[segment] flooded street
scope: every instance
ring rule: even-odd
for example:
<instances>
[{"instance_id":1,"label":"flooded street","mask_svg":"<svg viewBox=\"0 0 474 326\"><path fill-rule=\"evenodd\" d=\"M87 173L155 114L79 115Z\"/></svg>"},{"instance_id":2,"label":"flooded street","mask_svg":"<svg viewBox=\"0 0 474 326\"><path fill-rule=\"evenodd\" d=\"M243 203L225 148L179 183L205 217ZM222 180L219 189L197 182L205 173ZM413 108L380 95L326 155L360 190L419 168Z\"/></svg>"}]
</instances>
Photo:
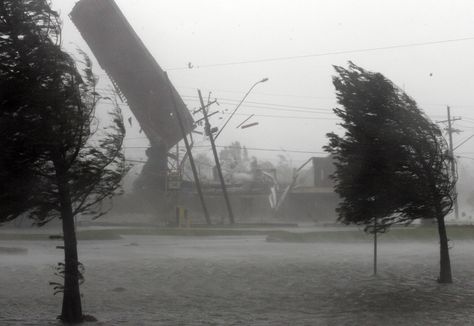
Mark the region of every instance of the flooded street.
<instances>
[{"instance_id":1,"label":"flooded street","mask_svg":"<svg viewBox=\"0 0 474 326\"><path fill-rule=\"evenodd\" d=\"M270 243L262 236L202 237L156 236L136 236L128 235L119 240L99 241L80 241L79 256L86 269L86 281L82 287L84 312L96 317L99 321L90 325L428 325L463 325L474 324L474 241L456 241L451 251L455 283L451 285L438 285L435 281L438 271L438 246L436 242L384 242L380 241L379 277L372 277L372 247L370 242L338 243L325 242L313 243ZM62 250L55 249L56 241L0 241L0 246L28 248L28 255L0 255L0 325L56 325L55 317L60 313L61 295L55 296L48 282L55 280L53 266L61 259Z\"/></svg>"},{"instance_id":2,"label":"flooded street","mask_svg":"<svg viewBox=\"0 0 474 326\"><path fill-rule=\"evenodd\" d=\"M382 1L270 1L0 0L0 326L62 326L81 322L93 326L228 326L377 326L474 325L474 77L474 1Z\"/></svg>"}]
</instances>

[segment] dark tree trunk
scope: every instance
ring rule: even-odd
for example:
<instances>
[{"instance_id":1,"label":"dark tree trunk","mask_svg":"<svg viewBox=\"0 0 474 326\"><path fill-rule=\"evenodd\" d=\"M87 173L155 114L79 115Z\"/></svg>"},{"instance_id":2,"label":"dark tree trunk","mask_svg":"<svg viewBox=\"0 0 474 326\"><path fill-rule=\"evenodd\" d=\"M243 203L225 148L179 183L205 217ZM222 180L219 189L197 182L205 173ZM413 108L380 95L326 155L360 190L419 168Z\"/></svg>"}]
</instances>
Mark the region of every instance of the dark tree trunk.
<instances>
[{"instance_id":1,"label":"dark tree trunk","mask_svg":"<svg viewBox=\"0 0 474 326\"><path fill-rule=\"evenodd\" d=\"M445 223L444 216L438 214L437 219L439 237L440 245L440 274L438 280L439 283L452 283L452 277L450 261L449 253L448 240L447 236Z\"/></svg>"},{"instance_id":2,"label":"dark tree trunk","mask_svg":"<svg viewBox=\"0 0 474 326\"><path fill-rule=\"evenodd\" d=\"M64 177L57 173L58 185L58 193L61 209L61 213L64 241L65 264L64 285L64 290L62 307L61 320L68 323L80 323L83 319L79 282L77 243L70 194L69 186L66 179Z\"/></svg>"}]
</instances>

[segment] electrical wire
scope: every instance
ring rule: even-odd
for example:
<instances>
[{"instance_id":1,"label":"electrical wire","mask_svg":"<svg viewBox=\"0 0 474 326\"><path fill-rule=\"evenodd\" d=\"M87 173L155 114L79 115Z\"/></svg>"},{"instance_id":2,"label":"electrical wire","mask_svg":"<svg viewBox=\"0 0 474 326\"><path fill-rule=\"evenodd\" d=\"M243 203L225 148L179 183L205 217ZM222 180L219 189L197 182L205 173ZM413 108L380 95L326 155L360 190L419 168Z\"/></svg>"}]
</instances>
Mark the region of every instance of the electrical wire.
<instances>
[{"instance_id":1,"label":"electrical wire","mask_svg":"<svg viewBox=\"0 0 474 326\"><path fill-rule=\"evenodd\" d=\"M215 146L219 148L238 149L244 149L244 147L248 150L258 151L277 152L286 152L295 153L314 154L328 154L325 152L310 151L296 150L279 149L271 148L259 148L243 146L241 147L229 146L217 145ZM197 148L210 148L210 146L194 146Z\"/></svg>"},{"instance_id":2,"label":"electrical wire","mask_svg":"<svg viewBox=\"0 0 474 326\"><path fill-rule=\"evenodd\" d=\"M301 153L306 154L327 154L326 152L310 151L299 150L295 150L268 148L260 148L241 146L243 147L228 146L220 145L216 145L217 148L238 149L243 149L244 147L248 150L256 151L277 152ZM122 147L125 149L147 149L150 147L140 146L134 146L130 147ZM200 145L198 146L193 146L193 148L200 149L207 149L212 147L209 145Z\"/></svg>"},{"instance_id":3,"label":"electrical wire","mask_svg":"<svg viewBox=\"0 0 474 326\"><path fill-rule=\"evenodd\" d=\"M283 119L308 120L321 120L334 121L341 120L338 118L328 118L304 116L284 115L280 115L260 114L255 114L255 117L276 118ZM248 114L242 113L238 113L235 115L244 116L248 116ZM226 114L228 113L223 113Z\"/></svg>"},{"instance_id":4,"label":"electrical wire","mask_svg":"<svg viewBox=\"0 0 474 326\"><path fill-rule=\"evenodd\" d=\"M283 97L306 98L309 99L325 99L323 100L331 99L335 99L332 97L322 97L306 95L286 94L278 93L280 94L261 92L255 91L251 94L258 95L268 96ZM244 91L232 90L215 89L205 88L201 88L201 90L213 91L227 93L233 93L243 95L246 93ZM177 88L184 89L191 89L196 90L197 88L196 87L186 86L177 86Z\"/></svg>"},{"instance_id":5,"label":"electrical wire","mask_svg":"<svg viewBox=\"0 0 474 326\"><path fill-rule=\"evenodd\" d=\"M254 92L253 95L263 95L285 97L305 98L312 99L334 100L334 97L321 97L304 95L286 94L274 94L268 93ZM438 106L446 106L446 104L438 103L420 103L423 107ZM285 106L281 104L258 102L247 101L244 103L249 103L265 105ZM234 93L238 94L242 94L245 92L233 90L224 90L214 89L214 91ZM219 97L219 102L224 101L240 101L237 99L225 98ZM453 105L453 107L474 108L474 104L472 105ZM197 98L197 95L181 95L181 97L186 98ZM109 91L110 94L115 94L114 91L98 88L97 89L98 91L105 90L106 92ZM446 116L443 114L437 114L435 115L430 115L433 117L438 117L440 118ZM178 88L198 89L196 87L182 86ZM129 106L125 103L117 103L118 105L127 108ZM329 110L331 109L317 108L313 108L316 110ZM474 118L469 118L473 121L469 121L474 123ZM112 105L111 102L107 104ZM302 108L307 108L306 106Z\"/></svg>"},{"instance_id":6,"label":"electrical wire","mask_svg":"<svg viewBox=\"0 0 474 326\"><path fill-rule=\"evenodd\" d=\"M303 106L294 105L276 104L278 103L261 102L247 101L241 106L249 106L249 104L253 104L259 106L279 107L284 108L298 109L302 109L312 111L332 111L332 109ZM218 98L218 103L220 104L224 103L225 104L236 104L239 100L232 99L226 98ZM188 100L197 101L198 99L194 96L182 95L182 97Z\"/></svg>"},{"instance_id":7,"label":"electrical wire","mask_svg":"<svg viewBox=\"0 0 474 326\"><path fill-rule=\"evenodd\" d=\"M289 56L268 58L248 60L236 61L232 62L214 63L195 66L191 69L187 66L164 69L168 71L191 70L207 68L229 66L260 63L296 60L315 57L321 57L335 55L358 53L371 52L384 50L388 50L404 48L417 47L449 43L469 41L474 40L474 37L466 37L464 38L460 38L443 40L423 42L402 44L369 48L365 48L349 50L335 51L319 53L300 55Z\"/></svg>"},{"instance_id":8,"label":"electrical wire","mask_svg":"<svg viewBox=\"0 0 474 326\"><path fill-rule=\"evenodd\" d=\"M470 157L464 156L455 155L457 159L458 158L465 159L474 160L474 158Z\"/></svg>"},{"instance_id":9,"label":"electrical wire","mask_svg":"<svg viewBox=\"0 0 474 326\"><path fill-rule=\"evenodd\" d=\"M474 137L474 135L472 135L468 137L463 140L457 145L452 149L453 151L457 149L468 141Z\"/></svg>"}]
</instances>

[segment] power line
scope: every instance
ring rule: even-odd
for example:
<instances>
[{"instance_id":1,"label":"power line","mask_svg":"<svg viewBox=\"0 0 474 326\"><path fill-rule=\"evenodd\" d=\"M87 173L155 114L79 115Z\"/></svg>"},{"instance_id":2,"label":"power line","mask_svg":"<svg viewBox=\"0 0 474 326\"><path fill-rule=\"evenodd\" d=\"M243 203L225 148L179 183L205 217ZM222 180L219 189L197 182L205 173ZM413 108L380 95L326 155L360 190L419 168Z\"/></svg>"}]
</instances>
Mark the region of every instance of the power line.
<instances>
[{"instance_id":1,"label":"power line","mask_svg":"<svg viewBox=\"0 0 474 326\"><path fill-rule=\"evenodd\" d=\"M275 152L286 152L295 153L314 154L328 154L325 152L310 151L296 150L279 149L271 148L257 148L242 146L243 147L227 146L221 145L217 145L215 146L220 148L237 149L244 149L244 147L248 150L262 151ZM208 148L211 146L194 146L197 148Z\"/></svg>"},{"instance_id":2,"label":"power line","mask_svg":"<svg viewBox=\"0 0 474 326\"><path fill-rule=\"evenodd\" d=\"M192 69L197 69L206 68L227 66L247 64L258 63L282 61L295 60L314 57L320 57L334 55L357 53L370 52L403 48L417 47L424 46L450 43L474 40L474 37L467 37L463 38L451 39L444 40L425 42L402 44L388 46L347 50L327 52L311 54L300 55L270 58L247 60L230 62L199 65L193 67ZM168 68L167 71L190 70L189 66L183 67Z\"/></svg>"},{"instance_id":3,"label":"power line","mask_svg":"<svg viewBox=\"0 0 474 326\"><path fill-rule=\"evenodd\" d=\"M457 127L465 128L470 129L474 129L474 126L471 125L471 126L466 125L462 124L457 124Z\"/></svg>"},{"instance_id":4,"label":"power line","mask_svg":"<svg viewBox=\"0 0 474 326\"><path fill-rule=\"evenodd\" d=\"M462 156L456 155L456 159L457 158L467 159L474 160L474 158L465 156Z\"/></svg>"},{"instance_id":5,"label":"power line","mask_svg":"<svg viewBox=\"0 0 474 326\"><path fill-rule=\"evenodd\" d=\"M333 100L335 98L333 97L328 97L330 96L325 97L321 96L299 95L293 94L286 94L278 93L280 94L261 92L253 92L253 94L258 95L270 96L281 97L290 97L301 98L318 99L322 99L326 100L329 99ZM241 95L246 93L244 91L232 90L228 90L209 88L202 88L209 91L216 91L226 93L232 93L239 94ZM193 89L193 90L197 89L196 87L184 86L176 86L179 88Z\"/></svg>"},{"instance_id":6,"label":"power line","mask_svg":"<svg viewBox=\"0 0 474 326\"><path fill-rule=\"evenodd\" d=\"M290 115L280 115L260 114L255 114L256 117L278 118L287 119L308 120L340 120L337 118L327 118L302 116ZM248 116L248 114L242 113L237 113L234 115L244 116ZM230 113L222 112L222 114L226 115L230 115ZM322 113L320 112L308 112L304 111L307 113ZM327 114L332 114L328 112ZM246 106L249 107L253 107L251 106ZM263 109L265 108L260 108Z\"/></svg>"},{"instance_id":7,"label":"power line","mask_svg":"<svg viewBox=\"0 0 474 326\"><path fill-rule=\"evenodd\" d=\"M294 109L274 108L270 107L258 106L247 105L243 104L244 107L250 108L263 109L279 111L283 111L296 112L318 114L323 114L332 115L333 113L328 111L332 109ZM340 119L335 117L333 118L327 118L311 116L284 115L260 114L255 114L255 117L272 118L286 119L301 120L319 120L336 121ZM462 117L464 121L470 123L474 123L474 119L471 121L464 117ZM245 113L236 113L236 115L241 116L249 116ZM315 110L325 110L329 112L319 112ZM222 112L223 115L228 115L231 113ZM112 103L103 103L108 104L112 105ZM471 127L465 127L468 128L473 128Z\"/></svg>"},{"instance_id":8,"label":"power line","mask_svg":"<svg viewBox=\"0 0 474 326\"><path fill-rule=\"evenodd\" d=\"M255 114L256 117L275 118L286 119L305 120L322 120L335 121L340 119L338 118L328 118L314 117L304 116L284 115L279 115L261 114ZM244 116L248 116L248 114L240 113L239 115L239 113L235 115Z\"/></svg>"},{"instance_id":9,"label":"power line","mask_svg":"<svg viewBox=\"0 0 474 326\"><path fill-rule=\"evenodd\" d=\"M264 102L246 101L242 106L265 109L267 108L271 110L277 110L277 108L285 108L294 109L293 111L297 112L300 110L294 110L297 109L306 110L308 111L300 111L302 112L309 112L320 111L327 112L332 114L333 109L329 108L314 107L306 106L292 105L278 104L276 103ZM219 103L230 104L234 104L233 102L237 102L240 100L229 98L224 98L218 97L217 99ZM181 95L187 101L196 101L197 99L192 95ZM474 124L474 118L464 117L462 118L467 120L466 122ZM429 115L431 118L438 117L445 117L444 115L436 114L431 114ZM249 104L256 104L254 105L247 105ZM282 111L286 110L281 109Z\"/></svg>"},{"instance_id":10,"label":"power line","mask_svg":"<svg viewBox=\"0 0 474 326\"><path fill-rule=\"evenodd\" d=\"M335 97L323 96L298 95L294 94L280 94L260 92L253 92L254 95L272 96L279 97L285 97L306 98L310 99L329 100L335 100ZM227 90L211 88L201 88L209 91L213 91L227 93L244 94L244 91L232 90ZM439 106L445 107L447 105L444 103L437 103L417 102L424 107ZM474 104L455 104L451 107L462 108L474 108ZM184 86L176 86L182 89L186 88L187 89L191 89L195 90L198 87ZM439 114L438 117L445 117L445 114Z\"/></svg>"},{"instance_id":11,"label":"power line","mask_svg":"<svg viewBox=\"0 0 474 326\"><path fill-rule=\"evenodd\" d=\"M243 106L250 108L263 109L279 111L300 112L304 113L321 114L325 114L332 115L332 109L324 108L314 108L303 106L295 106L272 103L260 102L254 102L250 101L247 103L257 103L254 105L249 105L244 103ZM279 118L285 119L286 118L290 119L309 120L340 120L337 118L329 118L313 117L290 115L281 115L259 114L255 114L256 117ZM465 122L474 124L474 118L462 116L462 120ZM193 96L182 96L188 101L195 101L195 99L191 98ZM236 103L226 102L227 101L235 101L232 99L228 99L222 103L229 104L234 104ZM101 105L108 105L115 106L114 103L105 102ZM246 116L249 114L242 113L238 113L235 115ZM128 107L126 104L117 103L119 106ZM225 115L229 115L231 113L221 112ZM438 116L439 115L434 115L430 117Z\"/></svg>"},{"instance_id":12,"label":"power line","mask_svg":"<svg viewBox=\"0 0 474 326\"><path fill-rule=\"evenodd\" d=\"M124 140L140 140L144 139L148 140L148 138L144 136L140 136L142 137L125 137Z\"/></svg>"},{"instance_id":13,"label":"power line","mask_svg":"<svg viewBox=\"0 0 474 326\"><path fill-rule=\"evenodd\" d=\"M328 154L325 152L312 151L294 150L283 149L267 148L258 148L242 146L243 147L227 146L221 145L217 145L215 146L219 148L238 149L243 149L244 147L248 150L260 151L275 152L285 152L294 153L313 154ZM124 149L146 149L150 147L141 146L137 146L135 147L124 147ZM195 146L192 148L201 149L206 149L212 147L209 145L198 145L200 146Z\"/></svg>"},{"instance_id":14,"label":"power line","mask_svg":"<svg viewBox=\"0 0 474 326\"><path fill-rule=\"evenodd\" d=\"M334 100L334 97L326 96L315 96L307 95L287 94L281 93L277 94L275 93L257 92L253 92L253 94L258 95L268 96L283 97L287 97L304 98L311 99L330 100ZM214 91L227 93L244 94L245 92L237 90L228 90L202 87L199 89L210 91ZM434 106L441 106L445 107L447 105L443 103L433 103L417 102L425 107ZM112 89L98 87L96 90L105 92L113 95L118 94ZM451 107L466 108L474 108L474 104L455 104ZM191 89L195 90L200 87L184 86L176 86L177 88L184 89ZM122 106L127 104L121 103ZM185 97L185 94L180 96ZM438 115L441 116L445 115Z\"/></svg>"},{"instance_id":15,"label":"power line","mask_svg":"<svg viewBox=\"0 0 474 326\"><path fill-rule=\"evenodd\" d=\"M279 94L269 93L255 92L254 95L263 95L283 97L289 97L302 98L315 99L334 100L334 97L322 97L305 95L287 94ZM437 103L429 103L419 102L423 107L438 106L445 106L445 104ZM231 90L213 89L215 91L233 93L238 94L242 94L245 92L235 90ZM474 108L474 104L461 104L457 105L453 105L453 107L466 108ZM102 90L109 93L114 95L116 94L113 90L109 90L102 88L97 88L98 92ZM197 87L185 86L178 86L178 88L197 89ZM117 103L117 105L122 106L128 109L128 105L125 103ZM234 101L238 101L237 99L225 98L219 98L223 100ZM184 98L197 97L191 95L180 95ZM101 104L115 105L115 103L103 102ZM281 104L269 103L265 103L266 104L272 105L283 106ZM265 104L260 102L256 102L246 101L246 103L252 103ZM430 115L434 117L444 117L444 115ZM329 110L331 109L315 108L313 109L318 110ZM474 118L472 118L470 122L474 123ZM211 90L209 87L207 90Z\"/></svg>"},{"instance_id":16,"label":"power line","mask_svg":"<svg viewBox=\"0 0 474 326\"><path fill-rule=\"evenodd\" d=\"M458 145L453 148L453 150L456 150L457 149L468 141L474 137L474 135L472 135L468 137L462 141Z\"/></svg>"},{"instance_id":17,"label":"power line","mask_svg":"<svg viewBox=\"0 0 474 326\"><path fill-rule=\"evenodd\" d=\"M292 112L297 113L297 112L302 113L318 114L329 115L334 115L332 114L334 113L327 109L319 111L316 110L318 109L312 109L284 108L274 107L264 106L248 105L244 104L240 107L242 107L265 110L278 111ZM220 112L223 114L229 114L226 112Z\"/></svg>"},{"instance_id":18,"label":"power line","mask_svg":"<svg viewBox=\"0 0 474 326\"><path fill-rule=\"evenodd\" d=\"M329 118L304 116L286 115L281 115L261 114L254 114L255 117L272 118L288 119L301 120L319 120L336 121L340 119L338 118ZM248 116L248 113L237 113L234 115L243 116ZM221 114L227 115L231 114L229 113L223 113Z\"/></svg>"},{"instance_id":19,"label":"power line","mask_svg":"<svg viewBox=\"0 0 474 326\"><path fill-rule=\"evenodd\" d=\"M464 122L473 123L474 123L474 118L467 117L463 116L462 118Z\"/></svg>"},{"instance_id":20,"label":"power line","mask_svg":"<svg viewBox=\"0 0 474 326\"><path fill-rule=\"evenodd\" d=\"M129 159L125 159L124 161L135 163L145 164L148 162L143 160Z\"/></svg>"},{"instance_id":21,"label":"power line","mask_svg":"<svg viewBox=\"0 0 474 326\"><path fill-rule=\"evenodd\" d=\"M279 104L276 103L262 102L247 101L242 105L245 106L250 106L246 104L254 104L260 106L267 106L274 107L302 109L312 111L332 111L332 109L324 108L320 108L304 106L291 105ZM236 104L239 100L227 98L218 98L218 103L232 104ZM190 100L195 101L198 99L193 96L186 95L182 95L182 97L187 99Z\"/></svg>"}]
</instances>

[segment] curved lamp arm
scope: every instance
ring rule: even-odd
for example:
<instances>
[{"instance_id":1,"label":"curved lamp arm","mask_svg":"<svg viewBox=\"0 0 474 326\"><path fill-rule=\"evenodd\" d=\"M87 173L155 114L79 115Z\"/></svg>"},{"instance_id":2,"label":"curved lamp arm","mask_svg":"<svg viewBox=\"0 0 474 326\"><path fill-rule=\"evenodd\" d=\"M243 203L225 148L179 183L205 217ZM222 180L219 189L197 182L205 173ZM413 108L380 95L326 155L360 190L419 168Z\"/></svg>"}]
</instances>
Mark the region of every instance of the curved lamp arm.
<instances>
[{"instance_id":1,"label":"curved lamp arm","mask_svg":"<svg viewBox=\"0 0 474 326\"><path fill-rule=\"evenodd\" d=\"M269 80L268 78L265 78L253 84L251 88L249 89L240 102L237 106L233 111L222 127L220 128L219 132L215 135L214 140L216 140L226 126L238 109L242 104L250 93L254 88L257 85L261 83L263 83Z\"/></svg>"}]
</instances>

